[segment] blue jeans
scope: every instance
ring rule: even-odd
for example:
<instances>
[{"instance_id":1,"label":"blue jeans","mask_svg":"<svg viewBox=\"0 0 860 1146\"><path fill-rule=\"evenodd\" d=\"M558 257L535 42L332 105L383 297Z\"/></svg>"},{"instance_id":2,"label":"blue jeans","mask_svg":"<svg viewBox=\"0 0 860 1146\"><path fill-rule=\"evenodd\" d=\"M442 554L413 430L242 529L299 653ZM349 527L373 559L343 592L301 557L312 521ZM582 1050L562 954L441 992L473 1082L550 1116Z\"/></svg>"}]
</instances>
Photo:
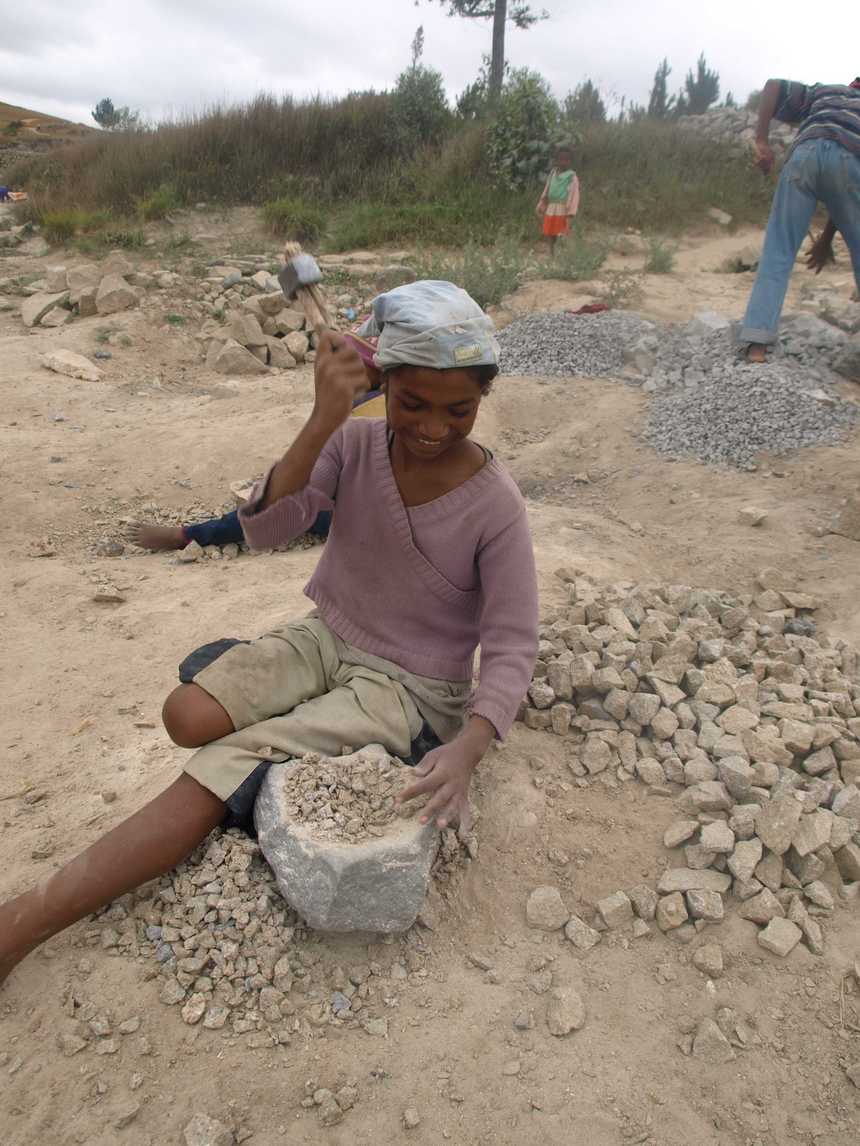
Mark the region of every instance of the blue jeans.
<instances>
[{"instance_id":1,"label":"blue jeans","mask_svg":"<svg viewBox=\"0 0 860 1146\"><path fill-rule=\"evenodd\" d=\"M203 547L210 545L223 546L230 543L242 544L244 537L237 511L232 511L222 517L184 526L184 530L187 542L195 541ZM327 537L332 516L330 511L321 511L307 532L323 538Z\"/></svg>"},{"instance_id":2,"label":"blue jeans","mask_svg":"<svg viewBox=\"0 0 860 1146\"><path fill-rule=\"evenodd\" d=\"M818 201L823 202L849 249L856 281L860 291L860 157L834 141L826 139L814 139L801 144L794 150L782 171L774 196L758 271L740 334L741 343L770 344L776 342L778 325L791 273L799 250L808 232Z\"/></svg>"}]
</instances>

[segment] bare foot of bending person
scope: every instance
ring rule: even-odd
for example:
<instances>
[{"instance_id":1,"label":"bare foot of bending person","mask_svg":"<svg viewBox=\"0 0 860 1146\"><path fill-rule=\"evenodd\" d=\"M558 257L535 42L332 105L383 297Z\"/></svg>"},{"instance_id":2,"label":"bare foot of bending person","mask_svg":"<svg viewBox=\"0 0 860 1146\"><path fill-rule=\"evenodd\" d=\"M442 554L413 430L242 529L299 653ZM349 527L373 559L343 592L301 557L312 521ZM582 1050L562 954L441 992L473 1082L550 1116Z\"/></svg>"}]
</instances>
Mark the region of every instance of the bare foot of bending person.
<instances>
[{"instance_id":1,"label":"bare foot of bending person","mask_svg":"<svg viewBox=\"0 0 860 1146\"><path fill-rule=\"evenodd\" d=\"M747 348L746 357L748 362L756 364L761 364L767 361L767 346L763 344L750 343Z\"/></svg>"},{"instance_id":2,"label":"bare foot of bending person","mask_svg":"<svg viewBox=\"0 0 860 1146\"><path fill-rule=\"evenodd\" d=\"M49 938L118 897L177 866L224 818L225 804L188 774L182 774L170 787L34 889L0 905L0 984L25 956ZM223 707L196 684L182 684L172 691L164 706L164 725L174 741L185 747L196 747L234 731L232 722Z\"/></svg>"},{"instance_id":3,"label":"bare foot of bending person","mask_svg":"<svg viewBox=\"0 0 860 1146\"><path fill-rule=\"evenodd\" d=\"M129 523L125 533L129 540L140 547L154 551L166 551L184 548L188 543L183 528L179 526L164 527L138 522Z\"/></svg>"}]
</instances>

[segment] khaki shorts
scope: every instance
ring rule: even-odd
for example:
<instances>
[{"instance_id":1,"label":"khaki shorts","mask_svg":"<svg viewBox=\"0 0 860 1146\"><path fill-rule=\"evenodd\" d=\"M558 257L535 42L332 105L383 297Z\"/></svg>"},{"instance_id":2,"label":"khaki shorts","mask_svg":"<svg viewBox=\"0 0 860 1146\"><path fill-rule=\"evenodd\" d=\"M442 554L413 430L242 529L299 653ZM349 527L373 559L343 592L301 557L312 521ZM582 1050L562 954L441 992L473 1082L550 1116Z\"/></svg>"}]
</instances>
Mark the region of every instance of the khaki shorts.
<instances>
[{"instance_id":1,"label":"khaki shorts","mask_svg":"<svg viewBox=\"0 0 860 1146\"><path fill-rule=\"evenodd\" d=\"M338 756L344 747L357 748L379 742L391 753L405 759L427 724L441 741L449 740L460 729L471 683L440 681L411 674L389 661L366 654L342 641L320 618L312 616L272 631L254 641L234 644L191 678L225 708L237 731L201 747L188 761L185 771L226 803L262 763L312 752Z\"/></svg>"}]
</instances>

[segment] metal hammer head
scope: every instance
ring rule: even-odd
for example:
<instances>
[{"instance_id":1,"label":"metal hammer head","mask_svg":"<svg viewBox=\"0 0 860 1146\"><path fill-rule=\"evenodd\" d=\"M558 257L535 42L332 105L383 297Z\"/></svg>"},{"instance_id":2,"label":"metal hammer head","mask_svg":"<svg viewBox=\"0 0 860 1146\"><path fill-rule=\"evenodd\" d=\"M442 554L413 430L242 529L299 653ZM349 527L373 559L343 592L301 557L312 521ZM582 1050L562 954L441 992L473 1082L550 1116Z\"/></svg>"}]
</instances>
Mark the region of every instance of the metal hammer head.
<instances>
[{"instance_id":1,"label":"metal hammer head","mask_svg":"<svg viewBox=\"0 0 860 1146\"><path fill-rule=\"evenodd\" d=\"M278 277L282 290L287 299L294 299L298 289L310 286L322 280L322 276L319 266L311 255L302 252L286 262L279 272Z\"/></svg>"}]
</instances>

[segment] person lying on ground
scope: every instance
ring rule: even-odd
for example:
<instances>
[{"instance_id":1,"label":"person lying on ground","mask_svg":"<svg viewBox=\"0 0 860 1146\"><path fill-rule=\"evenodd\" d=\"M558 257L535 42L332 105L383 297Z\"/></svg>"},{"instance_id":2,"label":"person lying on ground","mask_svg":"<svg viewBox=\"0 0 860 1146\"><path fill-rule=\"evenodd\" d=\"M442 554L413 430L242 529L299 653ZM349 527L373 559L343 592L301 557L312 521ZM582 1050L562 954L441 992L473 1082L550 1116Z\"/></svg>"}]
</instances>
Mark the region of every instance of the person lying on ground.
<instances>
[{"instance_id":1,"label":"person lying on ground","mask_svg":"<svg viewBox=\"0 0 860 1146\"><path fill-rule=\"evenodd\" d=\"M145 522L130 522L124 533L125 537L135 545L153 551L170 551L183 549L194 540L202 547L213 545L222 547L228 544L243 544L245 540L238 509L217 517L208 519L202 522L171 526L161 526ZM359 323L357 327L344 336L348 344L354 348L365 365L370 371L368 384L371 389L355 398L353 412L361 412L365 405L380 396L380 391L372 388L374 383L373 357L376 347L376 338L362 337L358 332L363 323ZM323 540L328 536L332 513L322 510L306 532Z\"/></svg>"},{"instance_id":2,"label":"person lying on ground","mask_svg":"<svg viewBox=\"0 0 860 1146\"><path fill-rule=\"evenodd\" d=\"M493 740L506 735L531 680L538 644L538 604L534 559L523 499L501 463L470 437L478 410L498 370L498 349L490 320L466 293L448 282L418 281L375 298L371 328L380 337L373 365L386 398L386 418L350 419L351 403L369 386L365 365L341 334L323 334L315 367L315 401L309 420L239 513L246 538L254 548L274 547L303 533L321 510L336 511L330 537L306 591L317 610L252 641L220 640L195 651L180 666L180 684L168 695L163 711L164 726L175 744L195 750L182 775L161 794L33 889L0 906L0 981L29 952L60 930L178 864L218 825L246 824L272 754L284 760L312 751L329 755L374 742L415 766L414 781L399 794L401 802L424 796L420 822L468 827L470 778ZM481 646L479 683L472 689L473 657Z\"/></svg>"},{"instance_id":3,"label":"person lying on ground","mask_svg":"<svg viewBox=\"0 0 860 1146\"><path fill-rule=\"evenodd\" d=\"M578 213L580 198L580 185L578 177L572 167L573 155L570 148L560 147L556 153L554 166L547 179L536 208L536 214L543 219L543 235L547 238L551 254L553 254L558 238L570 234L571 219Z\"/></svg>"},{"instance_id":4,"label":"person lying on ground","mask_svg":"<svg viewBox=\"0 0 860 1146\"><path fill-rule=\"evenodd\" d=\"M778 326L791 272L819 201L827 206L834 230L839 229L849 249L857 285L860 290L860 76L848 85L811 85L776 79L768 80L761 97L756 142L756 163L764 172L770 172L775 158L769 143L769 129L772 118L799 126L799 131L781 173L772 204L761 259L740 334L740 341L747 345L747 359L752 362L765 362L768 347L776 341ZM816 251L813 269L824 252L824 246Z\"/></svg>"}]
</instances>

